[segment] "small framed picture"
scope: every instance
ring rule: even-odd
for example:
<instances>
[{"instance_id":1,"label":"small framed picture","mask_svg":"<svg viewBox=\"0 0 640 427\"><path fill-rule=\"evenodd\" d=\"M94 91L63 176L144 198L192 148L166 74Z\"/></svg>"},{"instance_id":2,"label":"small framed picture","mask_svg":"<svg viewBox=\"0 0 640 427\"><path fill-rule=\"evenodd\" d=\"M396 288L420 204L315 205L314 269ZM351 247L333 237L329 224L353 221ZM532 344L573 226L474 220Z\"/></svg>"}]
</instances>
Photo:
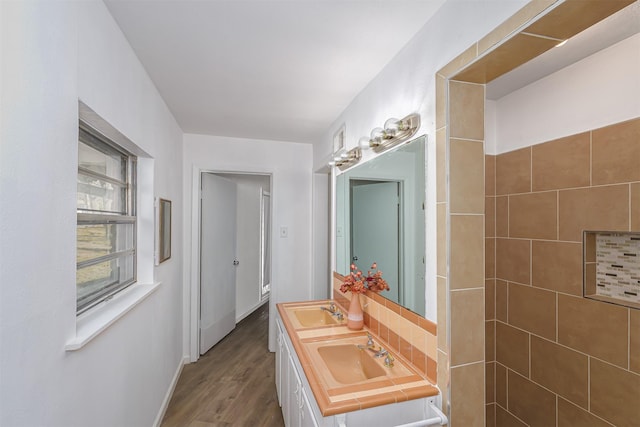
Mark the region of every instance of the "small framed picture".
<instances>
[{"instance_id":1,"label":"small framed picture","mask_svg":"<svg viewBox=\"0 0 640 427\"><path fill-rule=\"evenodd\" d=\"M345 126L344 123L334 135L333 140L333 153L337 153L343 151L345 148Z\"/></svg>"},{"instance_id":2,"label":"small framed picture","mask_svg":"<svg viewBox=\"0 0 640 427\"><path fill-rule=\"evenodd\" d=\"M171 256L171 202L172 201L160 198L158 205L158 222L159 226L158 235L158 264L168 260Z\"/></svg>"}]
</instances>

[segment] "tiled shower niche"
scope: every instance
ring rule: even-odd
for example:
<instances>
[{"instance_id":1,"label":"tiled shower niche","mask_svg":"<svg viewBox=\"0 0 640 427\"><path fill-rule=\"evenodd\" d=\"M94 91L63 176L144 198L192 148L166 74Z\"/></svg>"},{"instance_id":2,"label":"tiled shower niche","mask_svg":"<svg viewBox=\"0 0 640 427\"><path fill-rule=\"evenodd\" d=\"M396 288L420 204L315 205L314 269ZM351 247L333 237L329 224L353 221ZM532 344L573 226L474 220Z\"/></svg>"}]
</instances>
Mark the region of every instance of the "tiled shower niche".
<instances>
[{"instance_id":1,"label":"tiled shower niche","mask_svg":"<svg viewBox=\"0 0 640 427\"><path fill-rule=\"evenodd\" d=\"M634 308L640 309L640 233L593 231L584 231L584 296L590 298Z\"/></svg>"}]
</instances>

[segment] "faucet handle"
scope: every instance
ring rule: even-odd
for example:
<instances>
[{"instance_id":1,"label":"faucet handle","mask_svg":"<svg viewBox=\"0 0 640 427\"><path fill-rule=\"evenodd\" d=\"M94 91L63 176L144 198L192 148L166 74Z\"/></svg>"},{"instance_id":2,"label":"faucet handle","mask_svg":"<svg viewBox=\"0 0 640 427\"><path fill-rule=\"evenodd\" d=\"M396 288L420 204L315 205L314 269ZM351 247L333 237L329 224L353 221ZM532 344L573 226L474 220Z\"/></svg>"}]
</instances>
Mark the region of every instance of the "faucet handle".
<instances>
[{"instance_id":1,"label":"faucet handle","mask_svg":"<svg viewBox=\"0 0 640 427\"><path fill-rule=\"evenodd\" d=\"M333 302L331 302L329 307L329 311L333 313L335 313L336 309L335 303Z\"/></svg>"},{"instance_id":2,"label":"faucet handle","mask_svg":"<svg viewBox=\"0 0 640 427\"><path fill-rule=\"evenodd\" d=\"M371 347L374 346L374 343L372 335L368 332L367 333L368 342L367 340L367 346Z\"/></svg>"},{"instance_id":3,"label":"faucet handle","mask_svg":"<svg viewBox=\"0 0 640 427\"><path fill-rule=\"evenodd\" d=\"M393 363L395 359L390 355L392 354L387 353L385 358L384 361L384 365L387 367L393 367L394 365Z\"/></svg>"}]
</instances>

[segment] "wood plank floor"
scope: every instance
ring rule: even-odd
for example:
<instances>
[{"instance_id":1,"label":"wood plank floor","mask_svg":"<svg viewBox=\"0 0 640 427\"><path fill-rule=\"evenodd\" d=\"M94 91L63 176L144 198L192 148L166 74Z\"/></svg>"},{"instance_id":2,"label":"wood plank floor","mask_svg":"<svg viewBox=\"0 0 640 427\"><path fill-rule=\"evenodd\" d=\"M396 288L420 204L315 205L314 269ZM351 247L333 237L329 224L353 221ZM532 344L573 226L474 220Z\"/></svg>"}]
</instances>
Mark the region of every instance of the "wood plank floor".
<instances>
[{"instance_id":1,"label":"wood plank floor","mask_svg":"<svg viewBox=\"0 0 640 427\"><path fill-rule=\"evenodd\" d=\"M268 312L269 304L267 303L239 323L234 331L226 337L204 355L195 363L185 365L161 425L163 427L257 426L279 427L284 425L281 409L278 404L274 380L275 372L275 355L268 351Z\"/></svg>"}]
</instances>

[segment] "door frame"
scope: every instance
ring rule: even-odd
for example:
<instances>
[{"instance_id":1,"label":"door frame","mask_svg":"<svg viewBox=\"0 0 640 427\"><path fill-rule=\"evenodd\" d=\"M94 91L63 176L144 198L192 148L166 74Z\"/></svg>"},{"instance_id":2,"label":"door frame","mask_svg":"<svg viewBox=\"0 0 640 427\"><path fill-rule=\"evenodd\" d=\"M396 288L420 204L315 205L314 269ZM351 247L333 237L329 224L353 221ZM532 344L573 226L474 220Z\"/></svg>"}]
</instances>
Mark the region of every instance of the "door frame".
<instances>
[{"instance_id":1,"label":"door frame","mask_svg":"<svg viewBox=\"0 0 640 427\"><path fill-rule=\"evenodd\" d=\"M188 331L185 331L189 339L187 360L192 363L199 359L200 300L200 258L201 236L200 226L201 216L200 204L201 192L201 178L203 173L220 174L259 175L269 176L271 197L270 201L271 219L272 217L271 231L273 236L274 231L275 215L273 196L275 192L274 175L273 171L267 170L242 171L204 168L194 165L192 169L191 190L191 212L190 231L186 229L185 236L191 235L190 250L191 258L188 270L184 276L188 281L189 285L185 287L184 306L185 313L183 318L188 327ZM271 270L273 279L273 261L274 247L272 238L271 245ZM276 295L277 287L272 279L271 292L271 299ZM271 323L271 310L269 315Z\"/></svg>"}]
</instances>

